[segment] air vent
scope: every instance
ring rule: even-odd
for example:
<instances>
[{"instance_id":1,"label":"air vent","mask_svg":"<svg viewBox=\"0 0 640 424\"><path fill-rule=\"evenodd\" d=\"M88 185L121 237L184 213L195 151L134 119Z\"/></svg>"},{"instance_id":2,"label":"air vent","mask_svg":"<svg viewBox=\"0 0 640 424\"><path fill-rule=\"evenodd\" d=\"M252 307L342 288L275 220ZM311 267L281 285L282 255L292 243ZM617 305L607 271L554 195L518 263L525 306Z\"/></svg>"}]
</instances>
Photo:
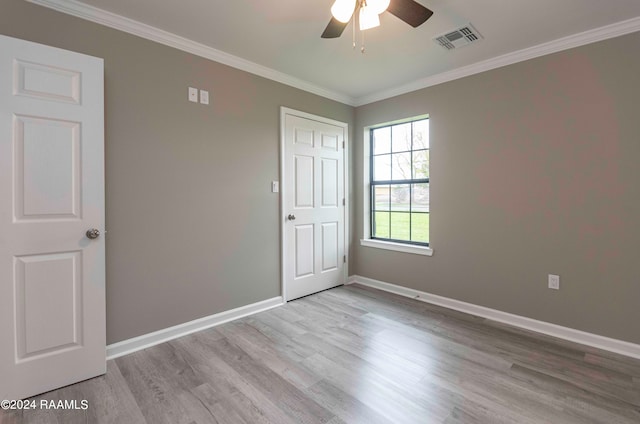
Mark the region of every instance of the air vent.
<instances>
[{"instance_id":1,"label":"air vent","mask_svg":"<svg viewBox=\"0 0 640 424\"><path fill-rule=\"evenodd\" d=\"M433 41L448 50L452 50L469 44L482 39L481 35L478 32L471 24L469 24L463 27L434 38Z\"/></svg>"}]
</instances>

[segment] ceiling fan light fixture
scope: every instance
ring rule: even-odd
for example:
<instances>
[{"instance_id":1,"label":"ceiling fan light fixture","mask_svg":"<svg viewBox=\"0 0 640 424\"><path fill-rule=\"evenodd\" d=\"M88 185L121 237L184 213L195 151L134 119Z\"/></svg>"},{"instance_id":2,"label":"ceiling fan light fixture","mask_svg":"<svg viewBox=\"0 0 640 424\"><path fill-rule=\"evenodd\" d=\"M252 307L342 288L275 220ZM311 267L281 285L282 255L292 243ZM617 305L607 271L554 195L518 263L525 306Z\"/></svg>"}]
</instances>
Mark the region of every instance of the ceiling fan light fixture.
<instances>
[{"instance_id":1,"label":"ceiling fan light fixture","mask_svg":"<svg viewBox=\"0 0 640 424\"><path fill-rule=\"evenodd\" d=\"M368 5L365 5L360 8L359 17L359 27L361 31L362 31L376 27L380 25L379 15Z\"/></svg>"},{"instance_id":2,"label":"ceiling fan light fixture","mask_svg":"<svg viewBox=\"0 0 640 424\"><path fill-rule=\"evenodd\" d=\"M343 23L347 23L351 18L353 14L354 10L356 6L356 0L336 0L331 8L331 12L334 18L339 21Z\"/></svg>"},{"instance_id":3,"label":"ceiling fan light fixture","mask_svg":"<svg viewBox=\"0 0 640 424\"><path fill-rule=\"evenodd\" d=\"M390 4L390 0L367 0L367 6L373 10L378 15L386 11Z\"/></svg>"},{"instance_id":4,"label":"ceiling fan light fixture","mask_svg":"<svg viewBox=\"0 0 640 424\"><path fill-rule=\"evenodd\" d=\"M332 13L332 17L321 35L322 39L331 39L340 37L343 32L350 22L353 21L354 40L358 22L360 30L364 30L381 25L379 15L386 10L404 22L415 28L421 25L433 15L433 12L415 0L375 0L335 0L331 8ZM359 15L354 15L357 10Z\"/></svg>"}]
</instances>

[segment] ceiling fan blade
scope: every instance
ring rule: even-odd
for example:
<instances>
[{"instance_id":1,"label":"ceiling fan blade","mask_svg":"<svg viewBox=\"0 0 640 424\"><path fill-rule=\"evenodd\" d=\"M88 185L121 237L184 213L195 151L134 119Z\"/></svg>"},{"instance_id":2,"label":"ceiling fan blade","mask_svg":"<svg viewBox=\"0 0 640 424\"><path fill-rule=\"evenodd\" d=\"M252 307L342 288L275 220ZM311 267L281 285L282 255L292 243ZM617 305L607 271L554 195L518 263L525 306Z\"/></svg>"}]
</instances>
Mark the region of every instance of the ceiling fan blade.
<instances>
[{"instance_id":1,"label":"ceiling fan blade","mask_svg":"<svg viewBox=\"0 0 640 424\"><path fill-rule=\"evenodd\" d=\"M391 0L391 1L387 10L388 11L414 28L419 26L427 20L433 15L433 11L432 11L413 0Z\"/></svg>"},{"instance_id":2,"label":"ceiling fan blade","mask_svg":"<svg viewBox=\"0 0 640 424\"><path fill-rule=\"evenodd\" d=\"M342 33L346 27L348 23L343 23L332 17L329 23L322 34L320 38L339 38Z\"/></svg>"}]
</instances>

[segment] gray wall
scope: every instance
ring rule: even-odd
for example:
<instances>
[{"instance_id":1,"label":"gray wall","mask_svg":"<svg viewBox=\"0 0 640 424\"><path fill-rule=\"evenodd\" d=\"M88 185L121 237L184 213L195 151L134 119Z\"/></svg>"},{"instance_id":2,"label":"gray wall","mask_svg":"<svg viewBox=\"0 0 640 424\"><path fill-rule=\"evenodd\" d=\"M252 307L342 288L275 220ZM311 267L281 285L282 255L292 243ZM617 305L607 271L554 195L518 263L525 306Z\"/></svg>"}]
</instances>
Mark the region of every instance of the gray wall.
<instances>
[{"instance_id":1,"label":"gray wall","mask_svg":"<svg viewBox=\"0 0 640 424\"><path fill-rule=\"evenodd\" d=\"M278 178L279 110L280 104L349 123L352 130L352 219L351 274L357 274L602 335L640 343L640 261L638 257L640 202L640 120L637 116L640 67L640 34L634 34L473 76L355 109L350 107L145 40L17 0L1 0L0 33L105 58L106 89L107 313L108 343L112 343L197 318L280 295L278 197L269 192L269 182ZM431 114L432 166L432 234L433 258L360 247L358 241L362 236L362 132L366 126L426 113ZM210 90L213 104L206 107L186 102L187 85ZM545 288L548 272L561 275L561 291Z\"/></svg>"},{"instance_id":2,"label":"gray wall","mask_svg":"<svg viewBox=\"0 0 640 424\"><path fill-rule=\"evenodd\" d=\"M183 52L18 0L3 0L0 9L0 33L7 35L105 58L106 135L107 305L107 339L112 343L191 320L280 295L279 199L270 192L270 181L279 177L279 114L281 105L346 122L353 128L353 108ZM207 107L187 102L187 86L210 90L212 104Z\"/></svg>"},{"instance_id":3,"label":"gray wall","mask_svg":"<svg viewBox=\"0 0 640 424\"><path fill-rule=\"evenodd\" d=\"M640 99L640 32L630 35L517 64L357 108L354 150L355 199L362 199L363 127L426 113L431 116L431 240L435 256L427 257L386 251L359 246L363 226L361 201L356 203L351 272L360 275L536 319L640 344L640 224L640 122L638 103ZM546 289L548 273L561 275L561 291Z\"/></svg>"}]
</instances>

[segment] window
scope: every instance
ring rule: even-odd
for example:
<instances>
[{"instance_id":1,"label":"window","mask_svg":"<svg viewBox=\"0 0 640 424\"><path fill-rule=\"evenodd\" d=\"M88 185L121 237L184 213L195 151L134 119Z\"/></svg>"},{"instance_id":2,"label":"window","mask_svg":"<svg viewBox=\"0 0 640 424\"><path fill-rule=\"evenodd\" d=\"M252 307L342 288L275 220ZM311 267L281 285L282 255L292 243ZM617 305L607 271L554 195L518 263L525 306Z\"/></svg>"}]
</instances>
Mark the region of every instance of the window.
<instances>
[{"instance_id":1,"label":"window","mask_svg":"<svg viewBox=\"0 0 640 424\"><path fill-rule=\"evenodd\" d=\"M370 239L429 247L429 118L374 128L370 130L370 197Z\"/></svg>"}]
</instances>

